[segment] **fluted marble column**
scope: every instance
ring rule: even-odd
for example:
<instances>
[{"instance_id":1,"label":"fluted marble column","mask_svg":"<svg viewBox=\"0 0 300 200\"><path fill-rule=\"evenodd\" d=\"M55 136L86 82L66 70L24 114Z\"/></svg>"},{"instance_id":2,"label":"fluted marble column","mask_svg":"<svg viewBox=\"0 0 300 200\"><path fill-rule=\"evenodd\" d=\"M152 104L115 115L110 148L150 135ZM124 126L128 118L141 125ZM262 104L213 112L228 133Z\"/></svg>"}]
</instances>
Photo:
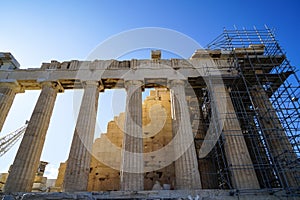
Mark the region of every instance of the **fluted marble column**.
<instances>
[{"instance_id":1,"label":"fluted marble column","mask_svg":"<svg viewBox=\"0 0 300 200\"><path fill-rule=\"evenodd\" d=\"M64 178L63 186L64 191L68 192L83 191L87 191L89 172L90 168L91 154L96 122L98 104L99 92L99 86L98 82L94 81L87 81L83 83L84 87L84 93L82 99L81 105L77 120L70 151Z\"/></svg>"},{"instance_id":2,"label":"fluted marble column","mask_svg":"<svg viewBox=\"0 0 300 200\"><path fill-rule=\"evenodd\" d=\"M175 170L176 182L175 189L201 189L201 183L200 176L198 168L198 161L195 149L193 132L192 131L189 112L187 103L185 95L185 82L182 80L172 80L169 85L171 92L172 105L173 115L173 132L175 144L175 156L181 155L175 162Z\"/></svg>"},{"instance_id":3,"label":"fluted marble column","mask_svg":"<svg viewBox=\"0 0 300 200\"><path fill-rule=\"evenodd\" d=\"M212 86L212 96L214 97L212 105L217 111L217 115L218 119L224 120L223 132L225 140L224 146L226 157L230 172L233 185L234 188L239 189L259 189L260 187L248 149L236 114L233 105L228 89L225 89L223 85L216 84Z\"/></svg>"},{"instance_id":4,"label":"fluted marble column","mask_svg":"<svg viewBox=\"0 0 300 200\"><path fill-rule=\"evenodd\" d=\"M143 142L142 119L142 89L143 81L126 81L125 85L127 93L126 102L126 106L125 119L124 130L123 151L122 156L123 156L121 180L121 190L132 190L136 191L144 189L144 178L143 169L144 165L143 156Z\"/></svg>"},{"instance_id":5,"label":"fluted marble column","mask_svg":"<svg viewBox=\"0 0 300 200\"><path fill-rule=\"evenodd\" d=\"M201 177L201 181L202 189L215 189L219 188L216 165L215 165L213 156L211 151L211 153L210 153L204 157L201 155L196 154L201 157L199 159L198 161L200 177ZM207 133L207 128L205 123L204 118L203 110L199 107L200 108L196 109L191 110L190 108L191 114L194 112L197 115L195 115L191 118L193 131L195 138L196 153L198 152L199 153L206 135ZM203 94L202 89L197 89L193 91L195 91L195 95L197 95L198 106L202 106L203 104ZM193 121L197 121L194 124Z\"/></svg>"},{"instance_id":6,"label":"fluted marble column","mask_svg":"<svg viewBox=\"0 0 300 200\"><path fill-rule=\"evenodd\" d=\"M0 133L2 129L7 116L11 107L16 94L17 93L21 91L21 87L18 85L17 81L14 81L10 82L0 82L0 122Z\"/></svg>"},{"instance_id":7,"label":"fluted marble column","mask_svg":"<svg viewBox=\"0 0 300 200\"><path fill-rule=\"evenodd\" d=\"M297 156L283 128L274 108L271 103L268 96L262 87L258 86L254 86L251 90L251 94L254 105L259 116L258 119L265 135L270 151L272 157L274 161L277 166L277 171L282 183L284 187L299 187L300 181L300 176L299 172L293 170L287 165L294 165L290 163L295 163L297 159Z\"/></svg>"},{"instance_id":8,"label":"fluted marble column","mask_svg":"<svg viewBox=\"0 0 300 200\"><path fill-rule=\"evenodd\" d=\"M47 131L54 106L57 94L57 88L55 84L48 82L42 84L42 90L39 97L29 122L16 156L13 164L10 171L7 181L5 185L5 192L31 192L34 180L39 164L40 159L44 144Z\"/></svg>"}]
</instances>

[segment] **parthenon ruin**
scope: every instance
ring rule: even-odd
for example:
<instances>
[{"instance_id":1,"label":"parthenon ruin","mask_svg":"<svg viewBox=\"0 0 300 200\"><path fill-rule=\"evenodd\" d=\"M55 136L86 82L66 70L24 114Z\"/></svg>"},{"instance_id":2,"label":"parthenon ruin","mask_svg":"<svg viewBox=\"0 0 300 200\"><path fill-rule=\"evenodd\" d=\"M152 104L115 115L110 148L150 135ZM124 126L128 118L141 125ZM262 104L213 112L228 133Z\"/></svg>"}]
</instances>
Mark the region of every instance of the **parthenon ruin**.
<instances>
[{"instance_id":1,"label":"parthenon ruin","mask_svg":"<svg viewBox=\"0 0 300 200\"><path fill-rule=\"evenodd\" d=\"M300 194L300 114L299 105L300 85L294 68L290 64L274 36L272 31L267 28L262 30L227 30L203 49L198 49L189 59L162 59L160 51L152 51L151 59L121 61L117 60L72 61L43 63L40 68L20 69L17 62L10 53L0 54L0 132L16 95L27 90L41 90L41 92L4 186L4 193L23 192L31 192L40 160L50 120L58 93L62 93L66 90L82 89L84 92L68 158L57 180L62 192L111 191L144 191L160 188L166 190L213 191L220 190L229 192L232 197L236 192L257 193L266 191L273 194L282 190L287 195L296 196ZM94 137L99 94L107 90L121 88L126 89L126 111L108 124L108 132L94 141ZM153 88L147 98L142 103L142 91L147 88ZM152 121L152 126L146 126Z\"/></svg>"}]
</instances>

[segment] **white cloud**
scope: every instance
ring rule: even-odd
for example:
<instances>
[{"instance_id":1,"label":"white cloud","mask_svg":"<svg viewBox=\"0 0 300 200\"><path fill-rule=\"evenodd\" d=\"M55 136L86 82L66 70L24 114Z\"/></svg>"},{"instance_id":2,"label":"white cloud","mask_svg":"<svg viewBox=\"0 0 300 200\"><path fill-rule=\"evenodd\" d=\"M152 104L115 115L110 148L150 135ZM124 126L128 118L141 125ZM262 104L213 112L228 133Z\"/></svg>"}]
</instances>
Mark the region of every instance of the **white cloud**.
<instances>
[{"instance_id":1,"label":"white cloud","mask_svg":"<svg viewBox=\"0 0 300 200\"><path fill-rule=\"evenodd\" d=\"M48 164L46 167L44 174L44 176L48 178L49 179L56 179L58 174L58 166L57 166L53 164Z\"/></svg>"}]
</instances>

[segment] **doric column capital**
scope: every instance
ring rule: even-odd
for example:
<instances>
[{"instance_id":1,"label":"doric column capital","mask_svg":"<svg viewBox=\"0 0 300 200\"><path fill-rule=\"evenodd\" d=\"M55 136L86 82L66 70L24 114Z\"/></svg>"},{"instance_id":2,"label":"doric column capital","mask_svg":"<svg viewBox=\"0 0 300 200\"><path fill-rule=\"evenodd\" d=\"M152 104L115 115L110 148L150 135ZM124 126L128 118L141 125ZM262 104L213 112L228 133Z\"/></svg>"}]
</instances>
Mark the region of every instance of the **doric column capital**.
<instances>
[{"instance_id":1,"label":"doric column capital","mask_svg":"<svg viewBox=\"0 0 300 200\"><path fill-rule=\"evenodd\" d=\"M99 86L99 82L98 81L86 80L87 81L82 81L82 84L85 86Z\"/></svg>"},{"instance_id":2,"label":"doric column capital","mask_svg":"<svg viewBox=\"0 0 300 200\"><path fill-rule=\"evenodd\" d=\"M104 90L104 85L99 83L98 81L88 80L84 80L86 81L82 81L83 88L92 87L98 87L98 90L101 92L105 91Z\"/></svg>"},{"instance_id":3,"label":"doric column capital","mask_svg":"<svg viewBox=\"0 0 300 200\"><path fill-rule=\"evenodd\" d=\"M42 81L38 82L40 83L42 89L45 87L50 87L56 90L56 92L62 93L63 91L64 93L64 89L60 83L61 82L55 81Z\"/></svg>"},{"instance_id":4,"label":"doric column capital","mask_svg":"<svg viewBox=\"0 0 300 200\"><path fill-rule=\"evenodd\" d=\"M138 87L142 87L144 83L142 80L124 80L124 84L126 89L128 89L128 87L133 86Z\"/></svg>"},{"instance_id":5,"label":"doric column capital","mask_svg":"<svg viewBox=\"0 0 300 200\"><path fill-rule=\"evenodd\" d=\"M183 85L184 87L187 82L187 80L179 79L174 79L172 80L168 80L168 87L171 88L178 85Z\"/></svg>"},{"instance_id":6,"label":"doric column capital","mask_svg":"<svg viewBox=\"0 0 300 200\"><path fill-rule=\"evenodd\" d=\"M2 79L4 80L0 80L0 87L8 88L12 89L15 93L24 93L25 91L24 87L23 87L19 84L17 80L13 79Z\"/></svg>"},{"instance_id":7,"label":"doric column capital","mask_svg":"<svg viewBox=\"0 0 300 200\"><path fill-rule=\"evenodd\" d=\"M262 86L256 85L255 85L251 87L251 91L263 91L264 90Z\"/></svg>"}]
</instances>

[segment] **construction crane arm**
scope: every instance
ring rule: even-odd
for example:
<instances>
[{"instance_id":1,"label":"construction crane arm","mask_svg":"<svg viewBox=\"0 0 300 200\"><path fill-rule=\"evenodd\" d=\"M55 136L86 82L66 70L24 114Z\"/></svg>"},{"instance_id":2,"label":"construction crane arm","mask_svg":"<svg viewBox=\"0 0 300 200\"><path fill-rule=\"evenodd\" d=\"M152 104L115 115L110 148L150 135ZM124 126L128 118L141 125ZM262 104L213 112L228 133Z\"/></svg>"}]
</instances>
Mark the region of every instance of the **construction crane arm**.
<instances>
[{"instance_id":1,"label":"construction crane arm","mask_svg":"<svg viewBox=\"0 0 300 200\"><path fill-rule=\"evenodd\" d=\"M10 150L13 146L23 135L24 134L27 127L27 121L26 124L20 128L13 132L5 136L0 138L0 157L2 157L6 152Z\"/></svg>"}]
</instances>

